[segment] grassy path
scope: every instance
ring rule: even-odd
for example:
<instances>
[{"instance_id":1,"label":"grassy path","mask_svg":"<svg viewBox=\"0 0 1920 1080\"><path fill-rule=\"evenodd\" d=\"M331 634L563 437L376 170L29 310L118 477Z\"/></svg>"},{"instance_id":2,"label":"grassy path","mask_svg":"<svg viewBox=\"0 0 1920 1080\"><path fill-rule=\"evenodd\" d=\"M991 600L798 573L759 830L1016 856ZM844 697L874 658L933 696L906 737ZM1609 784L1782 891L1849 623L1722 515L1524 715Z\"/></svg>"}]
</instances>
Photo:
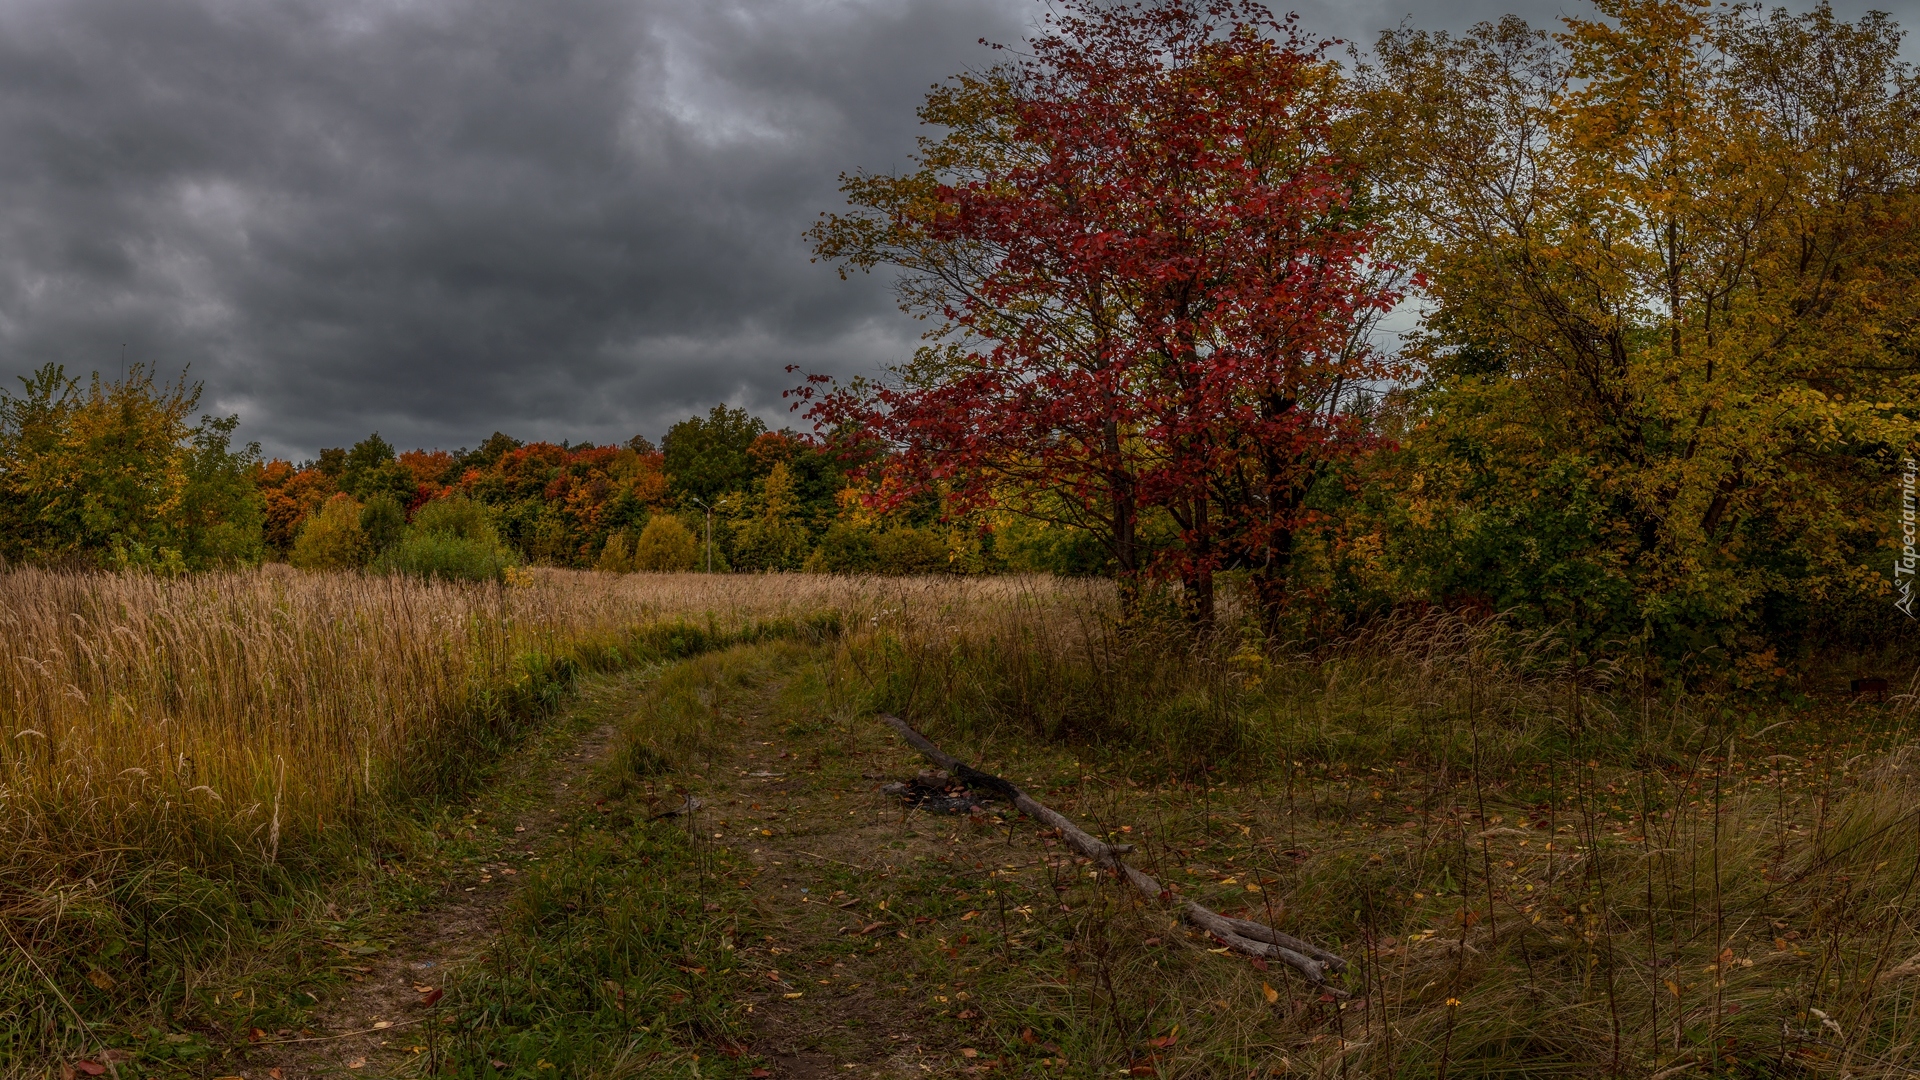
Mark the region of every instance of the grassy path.
<instances>
[{"instance_id":1,"label":"grassy path","mask_svg":"<svg viewBox=\"0 0 1920 1080\"><path fill-rule=\"evenodd\" d=\"M1656 834L1669 850L1712 840L1696 815L1689 834L1644 832L1625 795L1588 775L1576 798L1557 796L1557 768L1514 773L1479 806L1420 769L1305 767L1293 773L1203 784L1127 772L1128 754L1093 767L1056 745L949 733L949 750L1017 782L1091 831L1126 839L1134 861L1184 896L1345 951L1354 966L1347 1003L1211 942L1092 870L1029 820L929 813L880 790L926 767L872 718L833 646L783 641L724 649L660 669L599 678L549 733L464 811L425 825L369 909L341 927L339 962L360 976L316 1010L322 1043L273 1043L247 1051L248 1080L272 1063L291 1076L853 1078L1366 1076L1564 1072L1612 1047L1616 1004L1622 1030L1652 1031L1663 1041L1641 1054L1646 1068L1750 1052L1793 1020L1791 987L1806 987L1829 956L1859 967L1887 953L1885 930L1824 952L1789 878L1748 874L1740 888L1765 889L1766 922L1744 915L1721 937L1619 938L1611 944L1591 911L1598 871L1628 866L1643 893L1607 890L1633 903L1658 888L1660 927L1677 926L1684 901L1712 913L1685 879L1656 880L1636 861ZM1651 997L1668 1026L1628 1028ZM1876 871L1888 854L1861 851L1854 874ZM1749 811L1778 799L1756 781ZM416 987L446 993L429 1013Z\"/></svg>"},{"instance_id":2,"label":"grassy path","mask_svg":"<svg viewBox=\"0 0 1920 1080\"><path fill-rule=\"evenodd\" d=\"M1190 1057L1205 1057L1209 1040L1244 1056L1265 1041L1249 1030L1274 1006L1265 979L1242 962L1222 960L1158 909L1145 908L1024 821L924 812L880 791L886 781L912 778L925 765L888 730L838 701L825 650L780 642L716 653L675 665L659 681L612 698L623 732L597 777L604 804L578 808L561 856L530 871L494 945L455 986L459 1036L445 1056L459 1076L900 1077L995 1075L1083 1076L1124 1068L1155 1076L1187 1023ZM1094 827L1117 812L1125 792L1091 784L1073 760L1029 754L1000 764ZM1160 806L1161 823L1185 827L1204 816L1199 806ZM692 817L652 818L692 794L703 804ZM1290 990L1282 1008L1307 1008Z\"/></svg>"},{"instance_id":3,"label":"grassy path","mask_svg":"<svg viewBox=\"0 0 1920 1080\"><path fill-rule=\"evenodd\" d=\"M586 700L546 737L517 754L504 781L477 798L472 811L429 832L449 842L437 887L414 911L386 911L374 938L343 933L327 942L339 952L336 970L347 976L337 992L319 999L306 1033L265 1038L249 1063L288 1076L356 1073L366 1075L418 1072L417 1059L438 1041L435 1006L445 997L445 981L478 956L498 933L517 879L563 849L566 831L592 806L592 769L604 758L615 731L603 714L606 705L632 692L633 677L601 680L589 688Z\"/></svg>"},{"instance_id":4,"label":"grassy path","mask_svg":"<svg viewBox=\"0 0 1920 1080\"><path fill-rule=\"evenodd\" d=\"M1021 1074L1078 1076L1114 1043L1143 1043L1154 1017L1089 1010L1121 970L1102 942L1115 934L1149 937L1166 919L1122 902L1127 893L1101 886L1023 821L1009 829L997 816L928 814L878 790L886 781L912 778L925 765L879 724L831 719L838 706L822 678L826 650L779 642L730 650L654 671L591 680L577 705L462 811L429 823L387 860L406 886L375 879L336 930L338 983L302 1027L271 1034L239 1054L240 1075L533 1077L906 1077ZM702 805L693 815L664 816L691 793Z\"/></svg>"}]
</instances>

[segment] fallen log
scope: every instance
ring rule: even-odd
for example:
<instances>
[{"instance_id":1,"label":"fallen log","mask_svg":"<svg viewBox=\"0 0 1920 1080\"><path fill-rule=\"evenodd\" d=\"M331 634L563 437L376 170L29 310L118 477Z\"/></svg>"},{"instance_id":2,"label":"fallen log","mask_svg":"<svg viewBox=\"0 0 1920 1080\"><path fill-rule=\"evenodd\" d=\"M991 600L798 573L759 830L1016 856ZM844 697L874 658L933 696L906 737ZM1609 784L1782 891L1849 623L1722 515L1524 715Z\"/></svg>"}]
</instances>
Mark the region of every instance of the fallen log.
<instances>
[{"instance_id":1,"label":"fallen log","mask_svg":"<svg viewBox=\"0 0 1920 1080\"><path fill-rule=\"evenodd\" d=\"M878 718L890 726L921 755L977 791L994 791L1006 797L1020 812L1057 830L1067 844L1099 866L1124 877L1151 901L1172 902L1173 895L1150 876L1124 862L1121 856L1133 850L1131 845L1112 845L1082 830L1068 818L1038 802L1008 780L974 768L950 756L900 718L881 713ZM1328 982L1328 972L1345 972L1347 961L1335 954L1260 923L1225 916L1189 900L1180 909L1186 919L1221 941L1227 948L1246 955L1285 963L1309 982L1340 998L1348 993Z\"/></svg>"}]
</instances>

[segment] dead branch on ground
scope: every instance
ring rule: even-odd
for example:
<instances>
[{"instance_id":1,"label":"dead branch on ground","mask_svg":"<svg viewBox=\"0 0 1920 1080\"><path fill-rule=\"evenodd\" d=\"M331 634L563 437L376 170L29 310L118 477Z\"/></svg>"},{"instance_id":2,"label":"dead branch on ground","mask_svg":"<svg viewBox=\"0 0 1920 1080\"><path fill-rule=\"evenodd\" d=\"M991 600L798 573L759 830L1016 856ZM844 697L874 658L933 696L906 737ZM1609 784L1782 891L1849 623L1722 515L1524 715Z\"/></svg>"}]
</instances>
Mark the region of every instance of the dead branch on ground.
<instances>
[{"instance_id":1,"label":"dead branch on ground","mask_svg":"<svg viewBox=\"0 0 1920 1080\"><path fill-rule=\"evenodd\" d=\"M1133 850L1131 845L1111 845L1082 830L1069 819L1037 801L1006 779L977 770L950 756L900 718L880 713L879 718L899 733L921 755L978 790L995 791L1007 797L1019 811L1057 830L1067 844L1099 866L1127 879L1150 900L1172 903L1175 896L1150 876L1124 862L1121 856ZM1180 907L1186 919L1215 937L1230 949L1249 956L1278 961L1292 967L1309 982L1337 996L1346 997L1347 992L1328 983L1327 974L1344 972L1348 965L1342 957L1260 923L1224 916L1190 900Z\"/></svg>"}]
</instances>

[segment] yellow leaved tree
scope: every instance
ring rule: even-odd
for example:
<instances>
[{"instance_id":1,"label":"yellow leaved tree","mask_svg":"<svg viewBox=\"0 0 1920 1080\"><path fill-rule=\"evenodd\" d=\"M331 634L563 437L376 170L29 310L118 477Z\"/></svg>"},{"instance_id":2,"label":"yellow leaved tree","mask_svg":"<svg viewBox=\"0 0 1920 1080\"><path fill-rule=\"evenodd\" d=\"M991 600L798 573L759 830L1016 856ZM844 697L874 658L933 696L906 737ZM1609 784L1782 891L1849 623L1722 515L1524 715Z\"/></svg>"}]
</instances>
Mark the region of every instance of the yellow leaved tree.
<instances>
[{"instance_id":1,"label":"yellow leaved tree","mask_svg":"<svg viewBox=\"0 0 1920 1080\"><path fill-rule=\"evenodd\" d=\"M1390 499L1408 582L1438 600L1463 596L1607 635L1644 633L1676 654L1744 656L1764 667L1794 630L1875 610L1888 585L1885 553L1898 460L1913 448L1920 405L1920 245L1914 76L1898 58L1899 32L1879 14L1842 23L1824 5L1804 14L1709 6L1702 0L1598 0L1601 19L1570 19L1553 35L1511 18L1456 36L1404 29L1384 34L1363 84L1380 199L1396 223L1395 254L1423 274L1425 319L1408 347L1428 377L1404 402L1405 469Z\"/></svg>"},{"instance_id":2,"label":"yellow leaved tree","mask_svg":"<svg viewBox=\"0 0 1920 1080\"><path fill-rule=\"evenodd\" d=\"M0 558L45 563L81 563L168 571L257 561L261 557L263 509L249 472L260 463L257 445L234 450L230 442L238 418L204 416L192 422L202 392L198 383L159 384L152 369L136 364L118 381L107 381L96 372L85 386L51 363L22 380L19 394L0 390Z\"/></svg>"}]
</instances>

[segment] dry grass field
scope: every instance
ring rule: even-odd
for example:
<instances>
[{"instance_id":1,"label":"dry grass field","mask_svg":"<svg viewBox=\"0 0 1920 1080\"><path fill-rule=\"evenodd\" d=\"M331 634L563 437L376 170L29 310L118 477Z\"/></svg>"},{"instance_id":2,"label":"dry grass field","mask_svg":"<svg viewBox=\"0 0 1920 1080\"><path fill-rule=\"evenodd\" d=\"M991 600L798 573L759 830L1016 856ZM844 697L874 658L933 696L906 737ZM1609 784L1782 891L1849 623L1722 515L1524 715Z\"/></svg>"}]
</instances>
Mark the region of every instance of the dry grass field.
<instances>
[{"instance_id":1,"label":"dry grass field","mask_svg":"<svg viewBox=\"0 0 1920 1080\"><path fill-rule=\"evenodd\" d=\"M305 1074L296 1050L355 1000L357 951L403 953L413 926L495 890L485 946L447 982L444 1039L376 1043L356 1075L801 1076L1906 1076L1920 1066L1920 769L1906 679L1885 703L1826 692L1789 700L1684 692L1626 664L1583 664L1548 636L1437 617L1382 625L1352 639L1271 649L1237 638L1198 647L1161 619L1119 620L1105 585L1035 579L869 579L536 572L502 588L268 571L178 579L0 574L0 830L11 874L0 888L0 1048L10 1076L52 1076L87 1053L141 1076ZM931 816L877 790L923 766L873 715L899 713L956 755L1005 775L1090 829L1135 843L1137 863L1183 896L1275 925L1347 956L1344 1000L1229 954L1011 815ZM594 793L543 810L535 779L576 737L607 752L562 774ZM656 816L690 794L704 803L692 818Z\"/></svg>"},{"instance_id":2,"label":"dry grass field","mask_svg":"<svg viewBox=\"0 0 1920 1080\"><path fill-rule=\"evenodd\" d=\"M937 590L939 609L964 612L1039 595L1015 579L955 585L805 576L614 575L531 570L509 589L351 574L303 574L271 566L260 571L169 580L137 575L68 575L26 570L0 575L0 779L6 793L0 835L9 846L52 844L62 856L93 846L132 845L197 861L255 860L270 863L332 826L349 826L385 795L408 795L457 784L479 755L511 735L519 714L552 695L574 668L619 665L623 649L640 656L697 650L701 642L824 617L886 619ZM1048 588L1051 603L1081 603L1100 590Z\"/></svg>"}]
</instances>

